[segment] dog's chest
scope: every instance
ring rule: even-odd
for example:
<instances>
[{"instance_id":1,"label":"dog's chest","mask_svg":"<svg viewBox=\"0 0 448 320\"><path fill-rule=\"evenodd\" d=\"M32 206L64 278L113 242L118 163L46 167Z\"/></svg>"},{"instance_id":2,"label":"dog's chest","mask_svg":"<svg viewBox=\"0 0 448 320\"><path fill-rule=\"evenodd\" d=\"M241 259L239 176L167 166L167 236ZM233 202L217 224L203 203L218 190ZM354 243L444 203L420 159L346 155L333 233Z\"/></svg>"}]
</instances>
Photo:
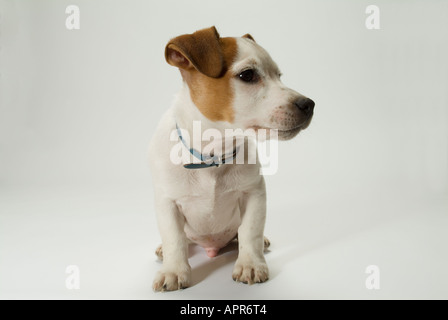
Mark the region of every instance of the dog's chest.
<instances>
[{"instance_id":1,"label":"dog's chest","mask_svg":"<svg viewBox=\"0 0 448 320\"><path fill-rule=\"evenodd\" d=\"M240 216L240 206L241 202L244 197L244 192L240 190L237 176L233 177L228 174L224 176L212 174L208 172L196 172L190 178L188 184L188 191L181 197L176 202L181 212L185 217L185 229L186 233L189 238L205 247L210 246L218 247L223 246L235 236L241 221Z\"/></svg>"},{"instance_id":2,"label":"dog's chest","mask_svg":"<svg viewBox=\"0 0 448 320\"><path fill-rule=\"evenodd\" d=\"M195 170L189 178L182 197L178 198L177 203L180 207L182 212L185 216L195 215L204 218L204 216L212 216L222 211L226 211L235 204L236 205L241 194L238 181L237 176L233 175L219 175L209 169L202 169L202 171Z\"/></svg>"}]
</instances>

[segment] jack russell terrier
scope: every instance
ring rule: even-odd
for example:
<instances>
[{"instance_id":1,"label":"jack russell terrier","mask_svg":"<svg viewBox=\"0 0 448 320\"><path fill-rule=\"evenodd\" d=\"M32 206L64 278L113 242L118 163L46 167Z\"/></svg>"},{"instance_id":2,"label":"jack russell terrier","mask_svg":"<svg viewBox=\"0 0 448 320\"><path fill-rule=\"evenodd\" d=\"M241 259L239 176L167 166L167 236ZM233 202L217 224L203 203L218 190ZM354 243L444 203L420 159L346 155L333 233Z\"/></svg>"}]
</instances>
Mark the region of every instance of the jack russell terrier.
<instances>
[{"instance_id":1,"label":"jack russell terrier","mask_svg":"<svg viewBox=\"0 0 448 320\"><path fill-rule=\"evenodd\" d=\"M247 155L250 142L246 138L243 145L221 152L221 156L211 153L211 157L206 157L196 146L202 147L211 141L191 142L186 136L192 136L194 121L200 121L201 130L216 129L224 135L227 129L275 130L278 140L289 140L309 125L313 115L314 101L283 85L280 79L281 74L278 67L266 51L248 34L241 37L221 37L214 27L175 37L165 46L165 61L179 69L183 80L183 85L172 107L165 113L156 130L149 147L150 167L154 184L157 220L162 242L155 252L164 262L153 283L154 291L170 291L189 287L191 278L191 268L188 262L188 244L193 243L203 247L209 257L215 257L221 249L236 237L239 251L232 276L235 281L251 284L265 282L268 278L268 269L264 256L264 248L270 244L264 236L264 229L266 213L266 194L264 177L260 173L260 161L253 164L247 163ZM195 161L190 165L169 160L178 141ZM232 164L238 153L245 153L242 164Z\"/></svg>"}]
</instances>

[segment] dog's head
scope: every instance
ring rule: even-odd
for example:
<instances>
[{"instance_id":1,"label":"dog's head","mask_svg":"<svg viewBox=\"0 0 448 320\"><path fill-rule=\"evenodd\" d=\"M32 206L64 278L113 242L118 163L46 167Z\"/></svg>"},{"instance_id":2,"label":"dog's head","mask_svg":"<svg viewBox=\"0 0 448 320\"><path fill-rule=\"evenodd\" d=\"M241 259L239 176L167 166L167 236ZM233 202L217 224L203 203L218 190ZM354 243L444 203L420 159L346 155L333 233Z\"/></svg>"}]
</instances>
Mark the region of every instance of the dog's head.
<instances>
[{"instance_id":1,"label":"dog's head","mask_svg":"<svg viewBox=\"0 0 448 320\"><path fill-rule=\"evenodd\" d=\"M280 79L281 74L278 67L267 52L257 44L251 35L247 34L238 38L221 38L214 26L191 34L182 35L171 40L167 45L165 51L165 56L168 63L179 68L183 78L189 88L191 99L204 116L213 121L224 121L244 130L249 128L258 129L278 129L278 139L284 140L291 139L310 124L313 114L314 104L312 100L285 86Z\"/></svg>"}]
</instances>

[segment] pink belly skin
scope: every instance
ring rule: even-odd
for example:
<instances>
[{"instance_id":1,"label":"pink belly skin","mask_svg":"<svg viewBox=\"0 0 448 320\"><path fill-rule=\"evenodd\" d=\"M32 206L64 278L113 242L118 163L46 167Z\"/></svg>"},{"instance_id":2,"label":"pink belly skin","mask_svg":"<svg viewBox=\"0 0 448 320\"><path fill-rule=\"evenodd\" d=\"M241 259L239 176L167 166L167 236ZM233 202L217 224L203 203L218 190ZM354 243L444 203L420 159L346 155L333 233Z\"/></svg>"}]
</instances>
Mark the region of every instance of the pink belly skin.
<instances>
[{"instance_id":1,"label":"pink belly skin","mask_svg":"<svg viewBox=\"0 0 448 320\"><path fill-rule=\"evenodd\" d=\"M193 242L204 248L208 257L212 258L218 255L220 249L224 247L232 240L236 237L236 231L230 230L228 229L223 232L218 234L199 236L190 236L189 239Z\"/></svg>"},{"instance_id":2,"label":"pink belly skin","mask_svg":"<svg viewBox=\"0 0 448 320\"><path fill-rule=\"evenodd\" d=\"M220 249L221 248L210 247L209 248L205 248L207 255L207 256L211 258L216 257Z\"/></svg>"}]
</instances>

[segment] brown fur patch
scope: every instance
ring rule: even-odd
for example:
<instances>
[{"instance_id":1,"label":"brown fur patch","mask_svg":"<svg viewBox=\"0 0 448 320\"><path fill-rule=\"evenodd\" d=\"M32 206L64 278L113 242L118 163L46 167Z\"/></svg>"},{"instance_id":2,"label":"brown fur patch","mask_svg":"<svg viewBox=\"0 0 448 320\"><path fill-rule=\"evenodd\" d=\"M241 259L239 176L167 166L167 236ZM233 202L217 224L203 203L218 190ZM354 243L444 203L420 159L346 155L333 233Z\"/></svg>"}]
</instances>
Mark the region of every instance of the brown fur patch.
<instances>
[{"instance_id":1,"label":"brown fur patch","mask_svg":"<svg viewBox=\"0 0 448 320\"><path fill-rule=\"evenodd\" d=\"M224 68L223 53L219 34L214 26L206 29L199 30L191 34L187 34L179 36L170 40L165 49L165 57L168 63L172 65L186 70L195 69L208 76L216 78L221 76Z\"/></svg>"},{"instance_id":2,"label":"brown fur patch","mask_svg":"<svg viewBox=\"0 0 448 320\"><path fill-rule=\"evenodd\" d=\"M223 54L224 60L224 71L222 76L218 78L213 78L206 75L195 69L180 69L183 77L189 87L192 100L204 116L213 121L222 121L233 122L234 118L233 101L234 93L231 84L231 78L234 76L228 71L235 58L237 51L237 44L235 38L221 38L219 39Z\"/></svg>"}]
</instances>

